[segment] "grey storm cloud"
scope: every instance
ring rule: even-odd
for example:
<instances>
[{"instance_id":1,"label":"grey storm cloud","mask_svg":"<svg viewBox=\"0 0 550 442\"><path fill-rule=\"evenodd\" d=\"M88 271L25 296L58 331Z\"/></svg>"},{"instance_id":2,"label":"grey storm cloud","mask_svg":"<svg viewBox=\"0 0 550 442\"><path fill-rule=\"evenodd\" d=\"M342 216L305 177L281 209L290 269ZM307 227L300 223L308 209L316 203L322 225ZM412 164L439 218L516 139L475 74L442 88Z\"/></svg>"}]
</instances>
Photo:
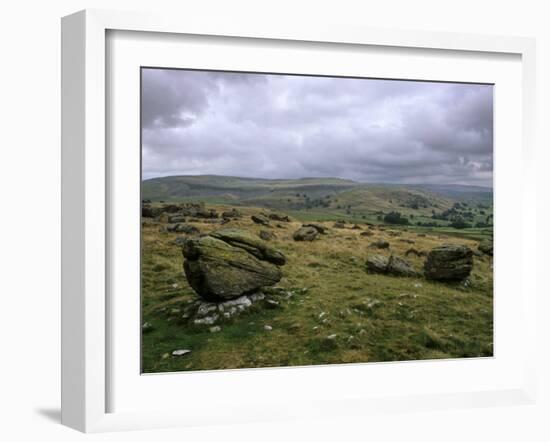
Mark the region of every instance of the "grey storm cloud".
<instances>
[{"instance_id":1,"label":"grey storm cloud","mask_svg":"<svg viewBox=\"0 0 550 442\"><path fill-rule=\"evenodd\" d=\"M142 69L142 159L144 179L160 176L208 174L266 178L339 177L365 182L455 184L493 186L493 89L491 85L388 80L236 73L157 69Z\"/></svg>"}]
</instances>

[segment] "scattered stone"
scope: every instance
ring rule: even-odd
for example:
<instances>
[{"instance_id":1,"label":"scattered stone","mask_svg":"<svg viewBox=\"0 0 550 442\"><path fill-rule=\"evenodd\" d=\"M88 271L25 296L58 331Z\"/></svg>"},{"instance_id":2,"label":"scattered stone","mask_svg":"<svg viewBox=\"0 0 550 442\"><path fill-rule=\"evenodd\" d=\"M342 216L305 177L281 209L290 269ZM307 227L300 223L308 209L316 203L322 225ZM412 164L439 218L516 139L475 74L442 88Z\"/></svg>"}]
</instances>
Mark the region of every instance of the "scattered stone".
<instances>
[{"instance_id":1,"label":"scattered stone","mask_svg":"<svg viewBox=\"0 0 550 442\"><path fill-rule=\"evenodd\" d=\"M183 356L190 353L192 351L188 349L180 349L178 350L174 350L172 353L173 356L178 356L176 357Z\"/></svg>"},{"instance_id":2,"label":"scattered stone","mask_svg":"<svg viewBox=\"0 0 550 442\"><path fill-rule=\"evenodd\" d=\"M374 235L374 233L370 230L366 230L368 231L364 231L360 233L360 237L361 236L369 237ZM371 229L371 227L368 228Z\"/></svg>"},{"instance_id":3,"label":"scattered stone","mask_svg":"<svg viewBox=\"0 0 550 442\"><path fill-rule=\"evenodd\" d=\"M333 227L335 228L342 229L346 228L345 223L344 221L339 221L335 223L334 223Z\"/></svg>"},{"instance_id":4,"label":"scattered stone","mask_svg":"<svg viewBox=\"0 0 550 442\"><path fill-rule=\"evenodd\" d=\"M268 241L276 239L276 235L273 233L269 231L265 230L261 230L259 233L259 237L263 240Z\"/></svg>"},{"instance_id":5,"label":"scattered stone","mask_svg":"<svg viewBox=\"0 0 550 442\"><path fill-rule=\"evenodd\" d=\"M272 326L268 325L265 325L264 328L264 330L269 331L273 330L272 329Z\"/></svg>"},{"instance_id":6,"label":"scattered stone","mask_svg":"<svg viewBox=\"0 0 550 442\"><path fill-rule=\"evenodd\" d=\"M252 215L251 218L254 223L262 225L269 225L269 219L263 215L259 214L260 215Z\"/></svg>"},{"instance_id":7,"label":"scattered stone","mask_svg":"<svg viewBox=\"0 0 550 442\"><path fill-rule=\"evenodd\" d=\"M362 229L359 225L355 224L354 224L351 229L354 230L362 230Z\"/></svg>"},{"instance_id":8,"label":"scattered stone","mask_svg":"<svg viewBox=\"0 0 550 442\"><path fill-rule=\"evenodd\" d=\"M196 319L192 322L197 325L214 325L219 318L218 314L214 314L214 315Z\"/></svg>"},{"instance_id":9,"label":"scattered stone","mask_svg":"<svg viewBox=\"0 0 550 442\"><path fill-rule=\"evenodd\" d=\"M166 227L166 231L174 233L184 233L190 235L196 235L200 234L200 232L198 228L194 226L188 224L184 224L179 223L172 225Z\"/></svg>"},{"instance_id":10,"label":"scattered stone","mask_svg":"<svg viewBox=\"0 0 550 442\"><path fill-rule=\"evenodd\" d=\"M275 309L280 307L279 301L278 303L277 301L270 299L266 299L265 302L265 306L269 309Z\"/></svg>"},{"instance_id":11,"label":"scattered stone","mask_svg":"<svg viewBox=\"0 0 550 442\"><path fill-rule=\"evenodd\" d=\"M221 327L219 326L212 326L214 327L210 327L209 331L212 333L216 333L221 331Z\"/></svg>"},{"instance_id":12,"label":"scattered stone","mask_svg":"<svg viewBox=\"0 0 550 442\"><path fill-rule=\"evenodd\" d=\"M481 241L478 246L478 250L484 254L491 256L493 256L493 241L491 240L486 240L488 239Z\"/></svg>"},{"instance_id":13,"label":"scattered stone","mask_svg":"<svg viewBox=\"0 0 550 442\"><path fill-rule=\"evenodd\" d=\"M419 275L410 264L405 260L392 254L389 258L382 255L372 255L367 258L366 265L368 273L387 274L395 276L412 277Z\"/></svg>"},{"instance_id":14,"label":"scattered stone","mask_svg":"<svg viewBox=\"0 0 550 442\"><path fill-rule=\"evenodd\" d=\"M402 234L402 232L396 231L388 231L388 235L395 237L403 235Z\"/></svg>"},{"instance_id":15,"label":"scattered stone","mask_svg":"<svg viewBox=\"0 0 550 442\"><path fill-rule=\"evenodd\" d=\"M152 324L148 322L145 322L142 326L142 331L144 332L148 332L152 330L153 328Z\"/></svg>"},{"instance_id":16,"label":"scattered stone","mask_svg":"<svg viewBox=\"0 0 550 442\"><path fill-rule=\"evenodd\" d=\"M268 216L269 219L276 221L286 222L290 222L291 221L289 217L287 215L283 215L275 213L270 213Z\"/></svg>"},{"instance_id":17,"label":"scattered stone","mask_svg":"<svg viewBox=\"0 0 550 442\"><path fill-rule=\"evenodd\" d=\"M166 359L171 355L168 353L164 353L161 357L161 359Z\"/></svg>"},{"instance_id":18,"label":"scattered stone","mask_svg":"<svg viewBox=\"0 0 550 442\"><path fill-rule=\"evenodd\" d=\"M151 218L156 218L160 216L163 212L163 209L160 207L154 207L147 205L143 206L142 207L142 217Z\"/></svg>"},{"instance_id":19,"label":"scattered stone","mask_svg":"<svg viewBox=\"0 0 550 442\"><path fill-rule=\"evenodd\" d=\"M369 247L381 249L387 249L390 247L390 243L387 241L382 240L378 240L372 243L371 243Z\"/></svg>"},{"instance_id":20,"label":"scattered stone","mask_svg":"<svg viewBox=\"0 0 550 442\"><path fill-rule=\"evenodd\" d=\"M293 235L293 239L296 241L312 241L316 239L319 235L319 231L313 227L300 227Z\"/></svg>"},{"instance_id":21,"label":"scattered stone","mask_svg":"<svg viewBox=\"0 0 550 442\"><path fill-rule=\"evenodd\" d=\"M184 223L186 222L186 218L184 216L178 215L171 215L173 216L168 216L168 218L167 222L172 223Z\"/></svg>"},{"instance_id":22,"label":"scattered stone","mask_svg":"<svg viewBox=\"0 0 550 442\"><path fill-rule=\"evenodd\" d=\"M325 234L328 230L328 228L321 224L317 223L306 223L308 224L303 224L302 227L311 227L315 229L321 234Z\"/></svg>"},{"instance_id":23,"label":"scattered stone","mask_svg":"<svg viewBox=\"0 0 550 442\"><path fill-rule=\"evenodd\" d=\"M424 233L418 233L417 236L420 237L426 237L426 234Z\"/></svg>"},{"instance_id":24,"label":"scattered stone","mask_svg":"<svg viewBox=\"0 0 550 442\"><path fill-rule=\"evenodd\" d=\"M473 265L473 253L471 249L463 245L455 245L447 244L435 248L430 251L424 264L424 268L425 276L429 279L445 281L462 280L466 278L471 272Z\"/></svg>"}]
</instances>

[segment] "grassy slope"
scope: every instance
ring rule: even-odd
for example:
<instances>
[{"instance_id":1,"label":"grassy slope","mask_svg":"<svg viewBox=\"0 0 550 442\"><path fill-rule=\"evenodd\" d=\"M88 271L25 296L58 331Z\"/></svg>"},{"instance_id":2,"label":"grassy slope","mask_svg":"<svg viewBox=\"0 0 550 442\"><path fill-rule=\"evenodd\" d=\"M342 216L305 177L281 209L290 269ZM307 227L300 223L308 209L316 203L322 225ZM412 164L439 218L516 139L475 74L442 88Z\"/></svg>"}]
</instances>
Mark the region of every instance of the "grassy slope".
<instances>
[{"instance_id":1,"label":"grassy slope","mask_svg":"<svg viewBox=\"0 0 550 442\"><path fill-rule=\"evenodd\" d=\"M307 292L294 297L280 309L251 311L222 326L222 331L218 333L185 325L178 320L185 302L196 297L183 275L181 250L172 243L177 234L159 232L159 224L146 222L143 228L142 311L144 321L154 325L151 331L143 334L143 367L145 372L296 365L485 356L492 355L493 333L492 264L489 257L476 258L470 285L429 282L421 278L399 278L381 275L368 275L363 264L370 253L390 253L367 248L369 243L377 239L387 239L391 244L391 250L401 256L410 246L424 251L443 242L463 243L475 248L477 242L452 236L440 238L435 231L421 238L413 230L403 231L400 237L390 236L388 230L376 230L373 237L360 237L361 230L333 229L319 240L311 243L294 242L291 238L292 232L302 224L296 221L272 230L279 238L271 244L286 254L289 262L283 268L284 278L278 285L289 288L308 288ZM259 233L260 227L252 224L248 216L228 224ZM169 356L172 351L181 348L191 349L192 353L182 358ZM211 224L195 223L203 233L219 227ZM408 257L416 268L421 269L423 259ZM247 215L258 212L257 208L243 208ZM333 334L338 335L331 342L325 338ZM271 325L273 330L265 331L263 325ZM399 239L415 241L413 246Z\"/></svg>"}]
</instances>

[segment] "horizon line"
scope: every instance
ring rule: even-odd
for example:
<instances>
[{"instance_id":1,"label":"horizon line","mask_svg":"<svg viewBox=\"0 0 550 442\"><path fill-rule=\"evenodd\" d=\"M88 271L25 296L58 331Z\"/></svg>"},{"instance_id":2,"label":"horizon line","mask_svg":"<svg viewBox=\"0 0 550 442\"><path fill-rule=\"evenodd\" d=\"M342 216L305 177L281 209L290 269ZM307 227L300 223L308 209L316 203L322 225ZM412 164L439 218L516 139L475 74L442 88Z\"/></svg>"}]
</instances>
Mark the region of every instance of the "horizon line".
<instances>
[{"instance_id":1,"label":"horizon line","mask_svg":"<svg viewBox=\"0 0 550 442\"><path fill-rule=\"evenodd\" d=\"M489 189L493 192L494 186L481 185L477 184L447 183L432 183L430 182L414 183L374 181L359 181L348 178L344 178L336 176L310 176L295 178L275 178L255 177L251 177L232 175L210 174L196 174L192 175L188 174L176 174L174 175L165 175L148 178L141 178L141 182L157 179L180 177L211 177L232 178L253 180L276 181L299 180L328 179L337 179L359 184L378 184L395 185L418 186L434 185L439 186L454 186L477 187Z\"/></svg>"}]
</instances>

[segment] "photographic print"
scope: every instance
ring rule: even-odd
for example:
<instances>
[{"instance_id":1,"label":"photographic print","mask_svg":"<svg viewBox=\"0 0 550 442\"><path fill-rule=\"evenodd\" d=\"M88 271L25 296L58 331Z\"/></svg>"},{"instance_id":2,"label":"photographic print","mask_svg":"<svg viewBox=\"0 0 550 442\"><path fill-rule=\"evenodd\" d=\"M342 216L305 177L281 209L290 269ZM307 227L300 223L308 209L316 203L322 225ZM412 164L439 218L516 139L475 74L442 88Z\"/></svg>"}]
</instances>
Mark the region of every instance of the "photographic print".
<instances>
[{"instance_id":1,"label":"photographic print","mask_svg":"<svg viewBox=\"0 0 550 442\"><path fill-rule=\"evenodd\" d=\"M493 84L482 84L153 68L141 68L141 361L143 373L485 357L493 357Z\"/></svg>"}]
</instances>

